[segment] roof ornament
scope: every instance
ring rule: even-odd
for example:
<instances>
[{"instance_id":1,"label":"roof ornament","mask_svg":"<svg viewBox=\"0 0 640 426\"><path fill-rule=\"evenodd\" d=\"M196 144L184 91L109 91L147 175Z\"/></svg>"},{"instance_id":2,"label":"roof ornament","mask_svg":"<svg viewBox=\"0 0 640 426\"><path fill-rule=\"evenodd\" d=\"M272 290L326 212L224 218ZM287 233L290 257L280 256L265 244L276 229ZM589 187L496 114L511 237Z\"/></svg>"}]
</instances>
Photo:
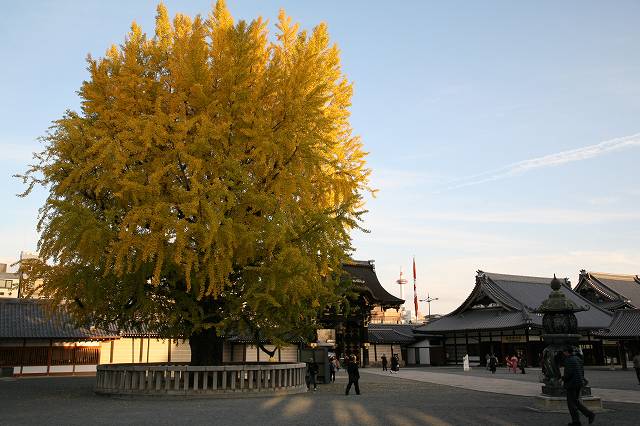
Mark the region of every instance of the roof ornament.
<instances>
[{"instance_id":1,"label":"roof ornament","mask_svg":"<svg viewBox=\"0 0 640 426\"><path fill-rule=\"evenodd\" d=\"M555 275L550 284L552 291L551 293L534 312L537 313L571 313L588 310L583 306L579 306L574 302L566 297L566 295L561 291L562 285L561 281Z\"/></svg>"}]
</instances>

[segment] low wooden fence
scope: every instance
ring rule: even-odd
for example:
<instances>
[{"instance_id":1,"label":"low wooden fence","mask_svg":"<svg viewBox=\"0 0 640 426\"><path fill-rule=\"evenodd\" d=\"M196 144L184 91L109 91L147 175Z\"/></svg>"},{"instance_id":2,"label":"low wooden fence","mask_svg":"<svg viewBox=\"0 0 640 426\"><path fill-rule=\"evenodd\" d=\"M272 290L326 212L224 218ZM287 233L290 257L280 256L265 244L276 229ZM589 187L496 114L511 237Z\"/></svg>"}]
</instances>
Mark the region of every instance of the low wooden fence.
<instances>
[{"instance_id":1,"label":"low wooden fence","mask_svg":"<svg viewBox=\"0 0 640 426\"><path fill-rule=\"evenodd\" d=\"M152 364L116 364L98 365L97 369L95 393L112 395L207 396L226 396L255 394L259 395L290 394L306 392L305 371L306 363L269 363L267 364L245 364L214 366L203 366Z\"/></svg>"}]
</instances>

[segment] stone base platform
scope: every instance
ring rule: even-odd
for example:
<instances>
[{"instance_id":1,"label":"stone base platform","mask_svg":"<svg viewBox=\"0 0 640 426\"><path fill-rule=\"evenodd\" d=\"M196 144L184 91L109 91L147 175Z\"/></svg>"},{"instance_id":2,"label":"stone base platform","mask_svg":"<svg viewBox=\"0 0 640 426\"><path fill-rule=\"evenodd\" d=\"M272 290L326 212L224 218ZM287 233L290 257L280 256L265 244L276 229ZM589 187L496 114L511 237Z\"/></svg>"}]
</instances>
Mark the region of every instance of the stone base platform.
<instances>
[{"instance_id":1,"label":"stone base platform","mask_svg":"<svg viewBox=\"0 0 640 426\"><path fill-rule=\"evenodd\" d=\"M535 403L533 408L537 411L554 412L559 412L568 413L566 397L552 397L541 395L534 397ZM585 406L592 411L597 413L607 411L603 408L601 399L598 397L590 396L587 396L579 398Z\"/></svg>"}]
</instances>

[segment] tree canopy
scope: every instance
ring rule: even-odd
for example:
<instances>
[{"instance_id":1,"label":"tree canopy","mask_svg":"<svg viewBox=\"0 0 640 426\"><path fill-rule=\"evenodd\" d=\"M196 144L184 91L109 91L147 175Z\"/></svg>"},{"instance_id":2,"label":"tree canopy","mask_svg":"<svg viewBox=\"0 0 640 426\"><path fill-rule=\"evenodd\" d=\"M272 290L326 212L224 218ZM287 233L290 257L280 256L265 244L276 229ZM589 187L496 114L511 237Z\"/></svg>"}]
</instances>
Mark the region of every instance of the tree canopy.
<instances>
[{"instance_id":1,"label":"tree canopy","mask_svg":"<svg viewBox=\"0 0 640 426\"><path fill-rule=\"evenodd\" d=\"M351 250L350 230L359 227L369 175L360 139L353 135L349 120L352 85L341 71L338 47L331 43L324 23L307 33L280 11L276 36L271 41L264 20L234 22L223 0L218 1L208 17L178 15L171 21L164 4L157 7L155 35L149 38L134 22L123 44L110 47L103 58L87 57L89 77L80 87L81 112L67 111L43 138L44 150L35 156L39 161L22 177L28 185L43 184L49 192L38 221L40 260L22 265L30 281L43 279L39 291L59 302L76 300L66 304L78 318L103 326L114 324L122 328L145 328L167 337L189 337L204 331L251 333L279 342L285 334L311 328L317 311L334 299L340 267Z\"/></svg>"}]
</instances>

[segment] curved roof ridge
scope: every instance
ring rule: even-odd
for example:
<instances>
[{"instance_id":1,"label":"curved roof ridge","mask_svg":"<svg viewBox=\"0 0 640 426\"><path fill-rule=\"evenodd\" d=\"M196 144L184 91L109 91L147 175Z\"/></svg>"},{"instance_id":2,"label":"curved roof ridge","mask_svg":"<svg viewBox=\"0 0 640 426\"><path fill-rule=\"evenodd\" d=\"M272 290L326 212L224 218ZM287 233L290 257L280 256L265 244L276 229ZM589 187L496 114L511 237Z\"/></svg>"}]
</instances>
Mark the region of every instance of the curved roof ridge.
<instances>
[{"instance_id":1,"label":"curved roof ridge","mask_svg":"<svg viewBox=\"0 0 640 426\"><path fill-rule=\"evenodd\" d=\"M350 276L354 285L368 292L375 301L383 306L398 306L404 303L405 301L389 293L382 285L379 280L375 271L375 266L373 261L359 261L351 259L342 263L342 270Z\"/></svg>"},{"instance_id":2,"label":"curved roof ridge","mask_svg":"<svg viewBox=\"0 0 640 426\"><path fill-rule=\"evenodd\" d=\"M590 271L586 273L597 278L598 277L615 279L627 281L635 281L638 275L624 274L611 273L601 272Z\"/></svg>"},{"instance_id":3,"label":"curved roof ridge","mask_svg":"<svg viewBox=\"0 0 640 426\"><path fill-rule=\"evenodd\" d=\"M529 283L536 284L542 284L549 285L552 279L551 277L541 277L533 276L517 275L507 274L488 272L483 272L486 276L492 279L503 280L516 281ZM564 278L558 278L561 282L563 279L565 283L569 283L569 281L566 277Z\"/></svg>"},{"instance_id":4,"label":"curved roof ridge","mask_svg":"<svg viewBox=\"0 0 640 426\"><path fill-rule=\"evenodd\" d=\"M486 279L485 281L487 284L493 291L497 297L501 297L503 299L504 303L516 310L524 310L527 306L523 303L512 296L493 280L491 276L490 276L485 273ZM508 276L510 275L498 274L492 274L498 276ZM516 275L512 277L517 277Z\"/></svg>"},{"instance_id":5,"label":"curved roof ridge","mask_svg":"<svg viewBox=\"0 0 640 426\"><path fill-rule=\"evenodd\" d=\"M595 280L595 284L600 287L600 289L609 294L608 296L613 300L630 301L631 299L626 295L620 292L620 290L612 288L612 286L602 281L603 279L607 279L613 281L621 281L630 283L631 286L636 285L634 284L640 285L635 279L629 280L623 280L615 279L613 275L609 276L605 274L598 276L590 272L586 274L588 278L591 281Z\"/></svg>"},{"instance_id":6,"label":"curved roof ridge","mask_svg":"<svg viewBox=\"0 0 640 426\"><path fill-rule=\"evenodd\" d=\"M521 308L520 304L501 289L495 283L491 284L486 278L486 273L479 271L476 277L476 283L470 294L460 306L448 314L446 315L459 315L468 308L470 305L482 292L493 300L505 309L513 309L517 310ZM510 298L510 302L506 300Z\"/></svg>"},{"instance_id":7,"label":"curved roof ridge","mask_svg":"<svg viewBox=\"0 0 640 426\"><path fill-rule=\"evenodd\" d=\"M590 273L589 272L588 277L593 282L594 279L597 287L600 287L600 290L603 290L604 293L608 293L608 296L614 300L617 298L617 299L622 300L623 298L621 294L608 286L604 283L598 279L598 277Z\"/></svg>"}]
</instances>

